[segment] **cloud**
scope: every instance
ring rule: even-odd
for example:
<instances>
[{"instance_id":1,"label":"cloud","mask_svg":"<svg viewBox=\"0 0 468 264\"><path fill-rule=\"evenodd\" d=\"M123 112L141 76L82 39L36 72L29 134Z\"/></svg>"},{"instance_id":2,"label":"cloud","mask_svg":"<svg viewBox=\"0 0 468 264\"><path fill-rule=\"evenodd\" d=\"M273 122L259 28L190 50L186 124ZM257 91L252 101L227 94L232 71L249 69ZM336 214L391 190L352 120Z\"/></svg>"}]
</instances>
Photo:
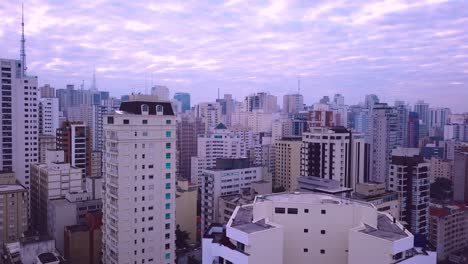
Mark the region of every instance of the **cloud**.
<instances>
[{"instance_id":1,"label":"cloud","mask_svg":"<svg viewBox=\"0 0 468 264\"><path fill-rule=\"evenodd\" d=\"M359 102L367 93L378 93L385 100L391 101L397 98L415 100L419 97L436 105L447 103L456 111L468 111L464 98L468 98L468 89L464 89L468 79L468 44L468 3L464 1L434 0L406 0L332 1L267 0L259 1L231 0L223 1L139 1L103 0L63 1L29 0L25 3L28 70L39 77L40 84L47 82L60 89L68 83L80 84L83 79L90 84L94 64L96 68L100 89L107 89L117 96L147 86L149 76L154 76L155 81L171 88L172 92L181 91L191 92L195 102L215 99L218 88L240 99L246 92L265 91L280 95L297 87L297 79L301 75L301 87L308 104L333 91L344 94L349 102ZM20 31L20 5L14 1L4 1L0 7L0 29L1 57L18 58Z\"/></svg>"}]
</instances>

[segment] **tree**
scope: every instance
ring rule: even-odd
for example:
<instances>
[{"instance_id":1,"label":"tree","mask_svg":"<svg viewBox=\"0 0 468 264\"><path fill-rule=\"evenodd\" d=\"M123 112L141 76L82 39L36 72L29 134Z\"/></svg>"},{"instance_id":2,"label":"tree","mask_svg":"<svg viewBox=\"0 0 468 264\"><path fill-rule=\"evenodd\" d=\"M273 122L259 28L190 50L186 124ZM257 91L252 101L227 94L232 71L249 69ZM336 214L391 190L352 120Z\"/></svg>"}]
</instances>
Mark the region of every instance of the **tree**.
<instances>
[{"instance_id":1,"label":"tree","mask_svg":"<svg viewBox=\"0 0 468 264\"><path fill-rule=\"evenodd\" d=\"M451 181L445 178L436 178L435 182L430 185L430 195L431 199L437 200L440 201L451 200L453 196L453 185Z\"/></svg>"},{"instance_id":2,"label":"tree","mask_svg":"<svg viewBox=\"0 0 468 264\"><path fill-rule=\"evenodd\" d=\"M287 190L282 186L278 186L280 187L273 187L273 193L279 193L284 192Z\"/></svg>"},{"instance_id":3,"label":"tree","mask_svg":"<svg viewBox=\"0 0 468 264\"><path fill-rule=\"evenodd\" d=\"M178 225L177 225L175 233L176 235L176 241L175 239L176 248L179 249L187 248L188 247L189 233L185 231L180 230L180 226Z\"/></svg>"}]
</instances>

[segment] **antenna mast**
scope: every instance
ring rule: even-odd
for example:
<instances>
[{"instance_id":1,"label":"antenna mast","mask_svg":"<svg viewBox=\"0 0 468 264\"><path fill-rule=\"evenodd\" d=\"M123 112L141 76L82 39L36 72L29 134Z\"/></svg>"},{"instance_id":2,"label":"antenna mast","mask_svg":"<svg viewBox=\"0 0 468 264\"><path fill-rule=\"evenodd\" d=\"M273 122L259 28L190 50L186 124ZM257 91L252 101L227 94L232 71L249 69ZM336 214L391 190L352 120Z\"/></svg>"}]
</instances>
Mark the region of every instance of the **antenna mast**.
<instances>
[{"instance_id":1,"label":"antenna mast","mask_svg":"<svg viewBox=\"0 0 468 264\"><path fill-rule=\"evenodd\" d=\"M22 28L21 46L20 57L22 65L22 76L24 77L26 74L27 67L26 64L26 58L25 43L24 24L24 5L22 2L22 24L21 22Z\"/></svg>"},{"instance_id":2,"label":"antenna mast","mask_svg":"<svg viewBox=\"0 0 468 264\"><path fill-rule=\"evenodd\" d=\"M298 78L298 94L300 94L300 78Z\"/></svg>"}]
</instances>

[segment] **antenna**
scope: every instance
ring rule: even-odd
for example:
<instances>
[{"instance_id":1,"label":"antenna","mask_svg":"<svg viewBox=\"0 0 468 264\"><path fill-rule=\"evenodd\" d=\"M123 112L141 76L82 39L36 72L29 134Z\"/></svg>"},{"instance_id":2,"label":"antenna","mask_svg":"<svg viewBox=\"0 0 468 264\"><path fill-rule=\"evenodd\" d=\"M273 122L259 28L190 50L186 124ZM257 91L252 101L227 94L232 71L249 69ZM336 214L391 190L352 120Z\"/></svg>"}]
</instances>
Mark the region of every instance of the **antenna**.
<instances>
[{"instance_id":1,"label":"antenna","mask_svg":"<svg viewBox=\"0 0 468 264\"><path fill-rule=\"evenodd\" d=\"M96 80L95 71L96 73L95 69L95 65L93 65L93 74L92 83L91 90L93 91L97 91Z\"/></svg>"},{"instance_id":2,"label":"antenna","mask_svg":"<svg viewBox=\"0 0 468 264\"><path fill-rule=\"evenodd\" d=\"M22 3L22 24L21 22L22 28L21 46L20 57L22 65L22 76L24 77L26 74L27 67L26 64L26 58L25 43L24 24L24 3Z\"/></svg>"},{"instance_id":3,"label":"antenna","mask_svg":"<svg viewBox=\"0 0 468 264\"><path fill-rule=\"evenodd\" d=\"M301 89L300 84L301 86L300 81L300 77L298 77L298 94L300 94L300 87Z\"/></svg>"},{"instance_id":4,"label":"antenna","mask_svg":"<svg viewBox=\"0 0 468 264\"><path fill-rule=\"evenodd\" d=\"M81 89L83 92L84 88L84 80L82 80Z\"/></svg>"},{"instance_id":5,"label":"antenna","mask_svg":"<svg viewBox=\"0 0 468 264\"><path fill-rule=\"evenodd\" d=\"M218 101L220 98L220 88L218 88Z\"/></svg>"}]
</instances>

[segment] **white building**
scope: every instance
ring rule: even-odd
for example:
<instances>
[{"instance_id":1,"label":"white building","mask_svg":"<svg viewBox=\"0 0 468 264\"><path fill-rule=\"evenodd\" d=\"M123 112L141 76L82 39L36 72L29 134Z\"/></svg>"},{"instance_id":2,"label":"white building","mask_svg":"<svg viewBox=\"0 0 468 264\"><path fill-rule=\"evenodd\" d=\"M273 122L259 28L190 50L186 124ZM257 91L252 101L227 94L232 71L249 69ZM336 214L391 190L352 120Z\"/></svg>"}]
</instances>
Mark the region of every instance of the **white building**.
<instances>
[{"instance_id":1,"label":"white building","mask_svg":"<svg viewBox=\"0 0 468 264\"><path fill-rule=\"evenodd\" d=\"M213 129L220 123L221 123L223 119L222 114L222 108L220 104L218 103L200 103L196 105L195 104L194 111L195 117L201 118L203 122L205 125L205 133L207 133Z\"/></svg>"},{"instance_id":2,"label":"white building","mask_svg":"<svg viewBox=\"0 0 468 264\"><path fill-rule=\"evenodd\" d=\"M260 111L255 110L254 112L237 111L232 114L231 121L232 125L239 125L243 127L251 129L254 133L270 133L272 130L272 123L275 118L275 114L271 113Z\"/></svg>"},{"instance_id":3,"label":"white building","mask_svg":"<svg viewBox=\"0 0 468 264\"><path fill-rule=\"evenodd\" d=\"M0 170L7 171L14 171L17 178L21 184L28 188L30 184L30 164L38 162L39 157L38 144L39 130L38 81L37 77L28 76L22 75L22 70L23 66L20 60L0 59L2 102L2 107L0 111L2 115L2 125L0 129L1 134L0 139L2 146L3 155L0 155Z\"/></svg>"},{"instance_id":4,"label":"white building","mask_svg":"<svg viewBox=\"0 0 468 264\"><path fill-rule=\"evenodd\" d=\"M216 166L216 159L221 158L239 158L247 156L245 141L237 134L228 130L221 122L212 132L198 137L197 156L191 158L191 182L198 184L201 184L202 174L204 169L210 168Z\"/></svg>"},{"instance_id":5,"label":"white building","mask_svg":"<svg viewBox=\"0 0 468 264\"><path fill-rule=\"evenodd\" d=\"M277 101L277 97L268 93L264 92L259 92L261 93L256 93L246 96L244 100L244 110L248 112L252 112L260 110L261 111L265 113L272 113L277 112L278 108Z\"/></svg>"},{"instance_id":6,"label":"white building","mask_svg":"<svg viewBox=\"0 0 468 264\"><path fill-rule=\"evenodd\" d=\"M359 201L339 198L335 196L313 193L298 193L298 192L258 196L252 205L237 207L227 225L224 234L222 226L212 226L206 233L203 239L203 263L207 264L216 263L266 263L273 264L292 263L299 264L311 262L325 264L400 263L404 264L415 263L436 264L436 252L427 252L414 247L414 236L393 218L386 214L379 213L373 205Z\"/></svg>"},{"instance_id":7,"label":"white building","mask_svg":"<svg viewBox=\"0 0 468 264\"><path fill-rule=\"evenodd\" d=\"M59 105L58 98L39 98L39 135L51 135L56 136L56 131L59 127Z\"/></svg>"},{"instance_id":8,"label":"white building","mask_svg":"<svg viewBox=\"0 0 468 264\"><path fill-rule=\"evenodd\" d=\"M346 187L355 189L355 185L364 182L368 180L369 152L369 147L365 142L364 135L358 134L354 134L343 127L322 128L318 127L311 128L310 132L303 133L302 141L301 168L301 176L314 176L339 181L342 187Z\"/></svg>"},{"instance_id":9,"label":"white building","mask_svg":"<svg viewBox=\"0 0 468 264\"><path fill-rule=\"evenodd\" d=\"M104 141L105 149L103 161L104 188L103 199L103 262L108 264L153 263L174 263L175 255L175 201L176 189L175 182L176 160L176 118L170 103L160 101L154 96L132 95L127 102L122 102L119 111L105 117L104 132Z\"/></svg>"},{"instance_id":10,"label":"white building","mask_svg":"<svg viewBox=\"0 0 468 264\"><path fill-rule=\"evenodd\" d=\"M100 105L81 105L68 108L68 122L82 122L91 129L92 149L95 151L101 151L103 142L103 117L108 111L108 107Z\"/></svg>"},{"instance_id":11,"label":"white building","mask_svg":"<svg viewBox=\"0 0 468 264\"><path fill-rule=\"evenodd\" d=\"M281 118L272 122L272 137L274 140L278 140L284 137L291 137L293 134L293 123L292 119L288 118Z\"/></svg>"},{"instance_id":12,"label":"white building","mask_svg":"<svg viewBox=\"0 0 468 264\"><path fill-rule=\"evenodd\" d=\"M468 123L466 124L455 124L451 123L453 124L446 124L444 128L444 140L454 140L468 142Z\"/></svg>"},{"instance_id":13,"label":"white building","mask_svg":"<svg viewBox=\"0 0 468 264\"><path fill-rule=\"evenodd\" d=\"M250 167L248 159L218 159L216 167L204 170L201 188L201 232L203 233L211 224L216 223L219 217L219 209L218 211L219 198L226 195L241 194L242 190L246 188L250 190L251 184L253 182L262 180L262 175L263 171L261 167Z\"/></svg>"},{"instance_id":14,"label":"white building","mask_svg":"<svg viewBox=\"0 0 468 264\"><path fill-rule=\"evenodd\" d=\"M284 113L293 114L297 113L303 110L304 108L304 100L303 95L299 94L290 94L288 95L284 95L283 98L283 109L282 109Z\"/></svg>"},{"instance_id":15,"label":"white building","mask_svg":"<svg viewBox=\"0 0 468 264\"><path fill-rule=\"evenodd\" d=\"M389 180L387 186L389 190L397 192L400 198L400 220L409 228L412 233L424 235L428 233L429 193L430 189L429 170L430 164L424 161L423 157L419 155L419 149L415 148L399 148L392 151L392 155L388 178Z\"/></svg>"},{"instance_id":16,"label":"white building","mask_svg":"<svg viewBox=\"0 0 468 264\"><path fill-rule=\"evenodd\" d=\"M151 95L156 95L160 101L168 101L169 99L169 89L165 86L160 85L156 85L151 88Z\"/></svg>"},{"instance_id":17,"label":"white building","mask_svg":"<svg viewBox=\"0 0 468 264\"><path fill-rule=\"evenodd\" d=\"M390 107L386 104L374 104L371 113L370 122L369 137L371 145L370 158L371 163L370 166L370 180L385 183L387 179L390 160L392 150L398 146L399 131L398 121L399 123L398 115L395 108Z\"/></svg>"}]
</instances>

